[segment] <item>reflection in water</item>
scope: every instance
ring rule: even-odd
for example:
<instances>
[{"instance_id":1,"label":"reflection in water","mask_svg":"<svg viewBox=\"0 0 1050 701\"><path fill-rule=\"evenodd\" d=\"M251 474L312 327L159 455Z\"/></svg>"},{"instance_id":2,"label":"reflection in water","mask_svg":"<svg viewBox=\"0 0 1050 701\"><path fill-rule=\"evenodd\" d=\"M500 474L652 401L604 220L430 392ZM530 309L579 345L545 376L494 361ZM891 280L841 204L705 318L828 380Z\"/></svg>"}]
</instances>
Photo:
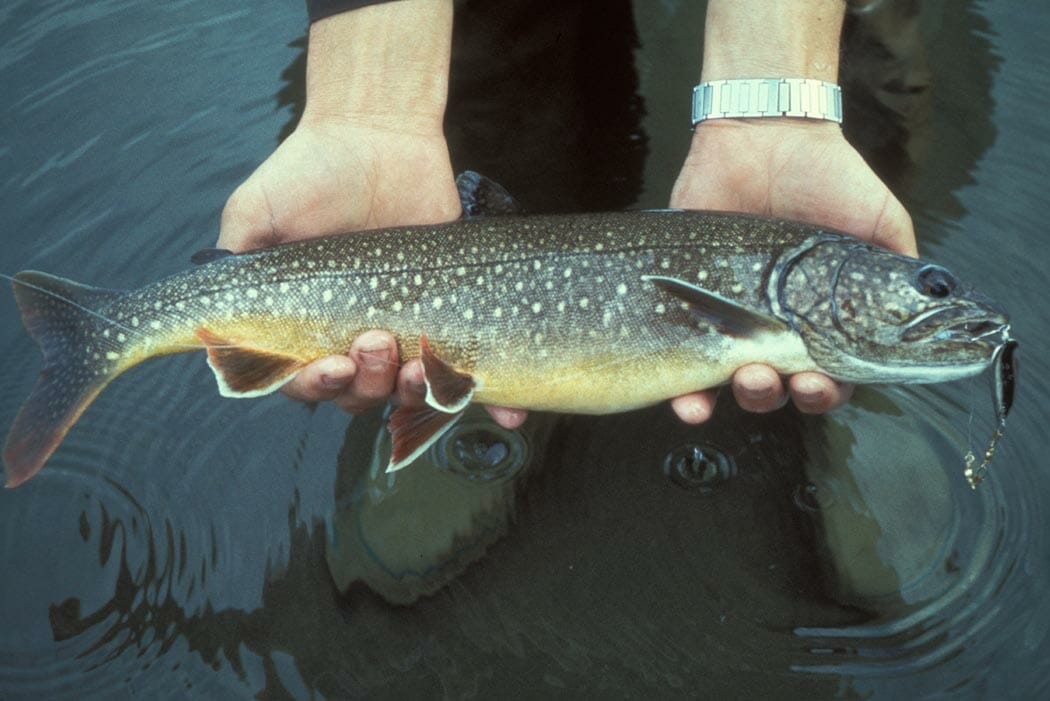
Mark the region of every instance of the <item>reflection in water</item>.
<instances>
[{"instance_id":1,"label":"reflection in water","mask_svg":"<svg viewBox=\"0 0 1050 701\"><path fill-rule=\"evenodd\" d=\"M341 456L336 491L337 512L333 521L326 555L336 586L343 592L355 584L364 584L392 604L411 604L423 595L434 593L483 556L491 545L505 536L513 519L517 499L531 472L541 463L544 455L532 453L531 445L543 450L554 417L535 414L519 432L506 431L495 424L482 408L474 405L448 433L407 469L387 475L391 444L384 420L376 412L352 422Z\"/></svg>"}]
</instances>

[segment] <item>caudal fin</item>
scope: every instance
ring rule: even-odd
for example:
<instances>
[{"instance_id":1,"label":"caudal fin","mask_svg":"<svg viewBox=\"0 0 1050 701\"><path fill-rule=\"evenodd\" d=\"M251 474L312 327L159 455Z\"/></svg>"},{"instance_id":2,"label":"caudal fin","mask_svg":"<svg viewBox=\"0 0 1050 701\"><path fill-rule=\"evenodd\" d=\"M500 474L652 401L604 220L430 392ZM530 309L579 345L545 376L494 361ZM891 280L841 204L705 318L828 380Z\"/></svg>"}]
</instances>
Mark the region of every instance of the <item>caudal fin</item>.
<instances>
[{"instance_id":1,"label":"caudal fin","mask_svg":"<svg viewBox=\"0 0 1050 701\"><path fill-rule=\"evenodd\" d=\"M126 339L120 328L97 311L121 295L120 291L98 289L40 272L24 271L13 277L14 294L26 329L43 351L44 363L37 384L21 408L7 437L3 452L7 488L15 487L29 479L41 468L85 409L111 379L125 368L119 359Z\"/></svg>"}]
</instances>

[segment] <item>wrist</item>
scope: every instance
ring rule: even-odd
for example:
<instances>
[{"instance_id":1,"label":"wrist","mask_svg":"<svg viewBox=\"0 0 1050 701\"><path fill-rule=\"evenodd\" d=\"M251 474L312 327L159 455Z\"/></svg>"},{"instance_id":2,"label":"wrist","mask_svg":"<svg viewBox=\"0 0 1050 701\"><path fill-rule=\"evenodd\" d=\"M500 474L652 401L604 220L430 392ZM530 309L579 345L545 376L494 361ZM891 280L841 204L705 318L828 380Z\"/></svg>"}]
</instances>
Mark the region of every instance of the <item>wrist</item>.
<instances>
[{"instance_id":1,"label":"wrist","mask_svg":"<svg viewBox=\"0 0 1050 701\"><path fill-rule=\"evenodd\" d=\"M704 48L701 81L738 78L783 77L811 78L837 83L841 26L845 11L845 2L839 0L710 0L705 23Z\"/></svg>"},{"instance_id":2,"label":"wrist","mask_svg":"<svg viewBox=\"0 0 1050 701\"><path fill-rule=\"evenodd\" d=\"M452 23L452 0L401 0L366 7L321 19L311 25L307 58L307 99L303 117L303 123L352 125L379 130L441 135L447 97Z\"/></svg>"}]
</instances>

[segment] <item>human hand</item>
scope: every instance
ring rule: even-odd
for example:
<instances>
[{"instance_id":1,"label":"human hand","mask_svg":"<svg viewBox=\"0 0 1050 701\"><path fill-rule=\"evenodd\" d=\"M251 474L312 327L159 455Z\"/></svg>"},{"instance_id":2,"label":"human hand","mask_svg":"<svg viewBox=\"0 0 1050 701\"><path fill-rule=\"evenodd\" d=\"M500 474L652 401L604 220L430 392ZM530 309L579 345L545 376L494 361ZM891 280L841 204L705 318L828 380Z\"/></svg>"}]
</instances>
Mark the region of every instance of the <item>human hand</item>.
<instances>
[{"instance_id":1,"label":"human hand","mask_svg":"<svg viewBox=\"0 0 1050 701\"><path fill-rule=\"evenodd\" d=\"M699 124L695 131L689 154L672 192L672 207L747 212L798 220L838 229L873 243L907 255L918 255L913 228L908 212L845 139L839 127L828 121L785 119L713 120ZM849 400L853 386L839 383L820 373L807 372L791 376L785 384L771 366L753 364L737 369L732 380L733 393L741 408L757 412L769 412L782 406L790 399L804 413L823 413ZM671 404L681 420L697 424L709 418L715 406L715 391L705 391L676 398Z\"/></svg>"},{"instance_id":2,"label":"human hand","mask_svg":"<svg viewBox=\"0 0 1050 701\"><path fill-rule=\"evenodd\" d=\"M441 134L416 134L362 127L341 120L303 121L294 133L232 194L223 212L218 246L241 251L334 233L398 225L434 223L455 219L461 213L447 148ZM347 412L360 413L394 394L397 401L418 404L424 394L420 361L409 362L399 371L397 341L385 331L369 331L357 337L346 355L331 355L310 364L282 389L287 396L304 401L331 400Z\"/></svg>"},{"instance_id":3,"label":"human hand","mask_svg":"<svg viewBox=\"0 0 1050 701\"><path fill-rule=\"evenodd\" d=\"M461 210L442 128L447 88L452 19L452 2L408 0L347 11L312 23L307 56L307 100L302 119L293 134L233 193L224 209L218 246L240 251L334 233L388 226L444 222L457 218ZM420 361L409 362L399 370L396 340L386 331L367 331L355 339L347 355L334 355L312 362L282 389L288 396L305 401L332 400L345 410L356 414L392 396L404 403L421 403L425 391Z\"/></svg>"}]
</instances>

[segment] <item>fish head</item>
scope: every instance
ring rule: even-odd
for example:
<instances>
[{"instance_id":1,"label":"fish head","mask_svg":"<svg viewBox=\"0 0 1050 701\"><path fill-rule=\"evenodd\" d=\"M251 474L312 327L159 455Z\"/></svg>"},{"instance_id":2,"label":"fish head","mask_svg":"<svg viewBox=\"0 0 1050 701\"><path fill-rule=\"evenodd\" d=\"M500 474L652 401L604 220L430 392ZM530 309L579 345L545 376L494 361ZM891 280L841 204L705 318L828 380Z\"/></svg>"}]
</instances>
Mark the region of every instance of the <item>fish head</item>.
<instances>
[{"instance_id":1,"label":"fish head","mask_svg":"<svg viewBox=\"0 0 1050 701\"><path fill-rule=\"evenodd\" d=\"M942 382L977 374L990 365L996 350L1009 339L1009 321L1003 309L942 266L897 254L847 238L838 237L813 244L786 263L777 283L777 298L781 313L800 332L813 359L825 372L845 382Z\"/></svg>"}]
</instances>

